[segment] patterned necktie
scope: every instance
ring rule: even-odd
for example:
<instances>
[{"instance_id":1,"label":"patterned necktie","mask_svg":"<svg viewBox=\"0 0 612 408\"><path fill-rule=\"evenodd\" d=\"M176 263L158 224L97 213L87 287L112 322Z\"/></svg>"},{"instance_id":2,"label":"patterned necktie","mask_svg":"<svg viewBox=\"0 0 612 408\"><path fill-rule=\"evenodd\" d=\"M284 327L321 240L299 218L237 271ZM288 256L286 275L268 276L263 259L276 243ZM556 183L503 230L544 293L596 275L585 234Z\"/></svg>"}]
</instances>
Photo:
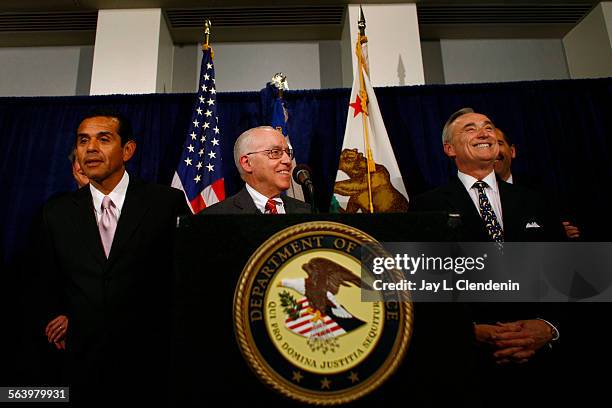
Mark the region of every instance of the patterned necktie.
<instances>
[{"instance_id":1,"label":"patterned necktie","mask_svg":"<svg viewBox=\"0 0 612 408\"><path fill-rule=\"evenodd\" d=\"M108 258L117 224L117 219L115 213L111 208L115 208L115 205L112 201L109 196L104 196L101 207L101 215L99 223L99 230L106 257Z\"/></svg>"},{"instance_id":2,"label":"patterned necktie","mask_svg":"<svg viewBox=\"0 0 612 408\"><path fill-rule=\"evenodd\" d=\"M274 199L270 198L269 198L265 205L265 210L267 214L278 214L277 207L276 209L277 203Z\"/></svg>"},{"instance_id":3,"label":"patterned necktie","mask_svg":"<svg viewBox=\"0 0 612 408\"><path fill-rule=\"evenodd\" d=\"M478 198L481 217L485 224L485 226L490 237L494 242L504 242L503 231L492 208L491 204L486 194L485 189L488 185L482 181L478 181L472 186L478 190Z\"/></svg>"}]
</instances>

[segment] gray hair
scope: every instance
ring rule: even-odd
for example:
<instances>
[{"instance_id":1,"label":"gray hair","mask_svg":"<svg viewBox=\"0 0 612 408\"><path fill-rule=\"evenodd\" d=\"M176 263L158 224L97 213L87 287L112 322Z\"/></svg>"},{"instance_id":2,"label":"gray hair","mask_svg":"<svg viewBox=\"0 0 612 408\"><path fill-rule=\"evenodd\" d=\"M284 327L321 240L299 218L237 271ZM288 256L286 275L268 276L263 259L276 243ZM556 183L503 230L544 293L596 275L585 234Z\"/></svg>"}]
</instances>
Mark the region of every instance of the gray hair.
<instances>
[{"instance_id":1,"label":"gray hair","mask_svg":"<svg viewBox=\"0 0 612 408\"><path fill-rule=\"evenodd\" d=\"M476 112L472 108L468 107L464 107L451 115L446 122L443 128L442 137L443 144L450 143L452 136L450 131L450 127L458 117L462 116L462 115Z\"/></svg>"},{"instance_id":2,"label":"gray hair","mask_svg":"<svg viewBox=\"0 0 612 408\"><path fill-rule=\"evenodd\" d=\"M248 153L252 150L253 138L254 133L259 130L276 131L278 132L278 130L270 126L259 126L247 130L242 133L237 139L234 145L233 153L235 164L238 170L241 177L243 177L244 172L240 163L240 158Z\"/></svg>"}]
</instances>

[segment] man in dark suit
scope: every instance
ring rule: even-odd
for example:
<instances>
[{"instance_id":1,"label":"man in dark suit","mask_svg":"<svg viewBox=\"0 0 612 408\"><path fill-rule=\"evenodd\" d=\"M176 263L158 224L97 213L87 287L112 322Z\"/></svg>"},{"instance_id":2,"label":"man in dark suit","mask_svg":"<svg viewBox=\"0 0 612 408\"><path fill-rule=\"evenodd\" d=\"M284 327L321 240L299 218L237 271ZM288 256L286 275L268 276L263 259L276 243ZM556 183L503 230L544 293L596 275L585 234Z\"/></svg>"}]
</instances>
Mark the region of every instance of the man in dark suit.
<instances>
[{"instance_id":1,"label":"man in dark suit","mask_svg":"<svg viewBox=\"0 0 612 408\"><path fill-rule=\"evenodd\" d=\"M510 137L497 126L495 130L497 140L499 145L499 153L496 161L495 162L495 171L497 178L502 180L510 184L516 184L511 168L512 166L512 162L516 157L516 146L512 141ZM574 225L568 220L562 220L561 222L565 232L566 237L569 239L578 239L580 236L580 231L578 227ZM541 190L531 182L528 183L523 180L528 178L525 176L523 177L519 177L520 184L529 186L535 190Z\"/></svg>"},{"instance_id":2,"label":"man in dark suit","mask_svg":"<svg viewBox=\"0 0 612 408\"><path fill-rule=\"evenodd\" d=\"M124 165L134 154L136 147L129 122L119 114L99 111L85 117L78 127L76 138L76 159L90 181L88 186L50 200L43 209L40 242L36 247L39 261L37 285L34 293L42 304L41 322L47 322L55 316L66 316L66 320L52 326L54 341L65 341L67 359L64 382L70 387L71 400L84 405L107 404L119 401L140 402L147 401L165 405L166 398L171 328L171 299L174 233L177 216L189 213L182 192L168 187L145 183L129 176Z\"/></svg>"},{"instance_id":3,"label":"man in dark suit","mask_svg":"<svg viewBox=\"0 0 612 408\"><path fill-rule=\"evenodd\" d=\"M303 202L281 194L290 187L293 154L293 150L289 147L283 135L277 130L268 126L262 126L247 130L239 136L234 145L234 160L241 177L245 182L245 187L236 194L218 203L203 210L200 214L252 214L256 213L273 214L298 213L311 213L311 207Z\"/></svg>"},{"instance_id":4,"label":"man in dark suit","mask_svg":"<svg viewBox=\"0 0 612 408\"><path fill-rule=\"evenodd\" d=\"M462 234L465 241L513 241L554 240L558 237L559 223L547 213L545 205L528 190L497 180L494 171L494 164L499 152L499 147L495 133L495 126L489 118L466 107L451 116L444 127L443 134L444 153L454 160L459 174L447 184L415 198L411 203L411 210L440 210L461 214ZM558 329L539 311L526 311L532 304L473 304L471 310L474 326L474 337L484 355L484 379L488 381L500 381L502 387L511 385L504 380L525 380L522 374L514 376L513 367L529 362L548 349L547 345L559 337ZM494 367L508 366L512 375L502 378L491 373L499 374Z\"/></svg>"}]
</instances>

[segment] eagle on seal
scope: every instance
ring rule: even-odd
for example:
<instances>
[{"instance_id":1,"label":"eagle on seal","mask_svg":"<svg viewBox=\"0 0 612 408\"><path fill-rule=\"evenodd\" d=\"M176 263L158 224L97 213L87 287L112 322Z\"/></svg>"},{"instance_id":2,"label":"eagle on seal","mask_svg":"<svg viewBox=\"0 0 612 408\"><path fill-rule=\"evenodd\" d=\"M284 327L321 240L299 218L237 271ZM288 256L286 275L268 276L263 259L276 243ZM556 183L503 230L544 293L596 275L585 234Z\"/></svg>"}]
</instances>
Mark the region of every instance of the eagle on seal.
<instances>
[{"instance_id":1,"label":"eagle on seal","mask_svg":"<svg viewBox=\"0 0 612 408\"><path fill-rule=\"evenodd\" d=\"M349 331L365 323L356 318L342 305L337 301L336 297L341 286L349 287L351 285L371 290L372 288L349 270L336 262L322 257L316 257L301 266L307 274L308 278L288 279L283 279L278 286L290 288L305 296L309 300L310 312L315 315L310 319L314 322L322 320L322 315L327 315L333 318L344 330Z\"/></svg>"}]
</instances>

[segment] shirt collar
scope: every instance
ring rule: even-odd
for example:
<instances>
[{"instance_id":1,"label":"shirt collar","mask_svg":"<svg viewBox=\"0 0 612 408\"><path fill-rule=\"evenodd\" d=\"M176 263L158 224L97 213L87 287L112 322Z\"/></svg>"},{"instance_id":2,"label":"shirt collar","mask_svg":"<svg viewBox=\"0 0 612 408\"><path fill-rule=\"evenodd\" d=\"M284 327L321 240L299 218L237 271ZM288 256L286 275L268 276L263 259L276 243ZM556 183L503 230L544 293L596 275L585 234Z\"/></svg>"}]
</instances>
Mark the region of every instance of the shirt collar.
<instances>
[{"instance_id":1,"label":"shirt collar","mask_svg":"<svg viewBox=\"0 0 612 408\"><path fill-rule=\"evenodd\" d=\"M265 206L269 198L265 196L252 187L247 183L245 185L247 190L253 201L256 207L263 213L265 212ZM283 201L278 197L272 197L277 204L277 206L283 206Z\"/></svg>"},{"instance_id":2,"label":"shirt collar","mask_svg":"<svg viewBox=\"0 0 612 408\"><path fill-rule=\"evenodd\" d=\"M462 183L464 185L465 189L469 191L478 180L472 176L458 171L458 177ZM482 179L487 185L487 186L495 192L498 192L498 185L496 179L495 172L491 171L486 177Z\"/></svg>"},{"instance_id":3,"label":"shirt collar","mask_svg":"<svg viewBox=\"0 0 612 408\"><path fill-rule=\"evenodd\" d=\"M126 170L124 173L119 183L115 187L108 195L117 209L120 214L124 202L128 187L129 183L129 176ZM93 200L94 209L99 212L101 207L102 201L105 195L90 183L89 185Z\"/></svg>"}]
</instances>

